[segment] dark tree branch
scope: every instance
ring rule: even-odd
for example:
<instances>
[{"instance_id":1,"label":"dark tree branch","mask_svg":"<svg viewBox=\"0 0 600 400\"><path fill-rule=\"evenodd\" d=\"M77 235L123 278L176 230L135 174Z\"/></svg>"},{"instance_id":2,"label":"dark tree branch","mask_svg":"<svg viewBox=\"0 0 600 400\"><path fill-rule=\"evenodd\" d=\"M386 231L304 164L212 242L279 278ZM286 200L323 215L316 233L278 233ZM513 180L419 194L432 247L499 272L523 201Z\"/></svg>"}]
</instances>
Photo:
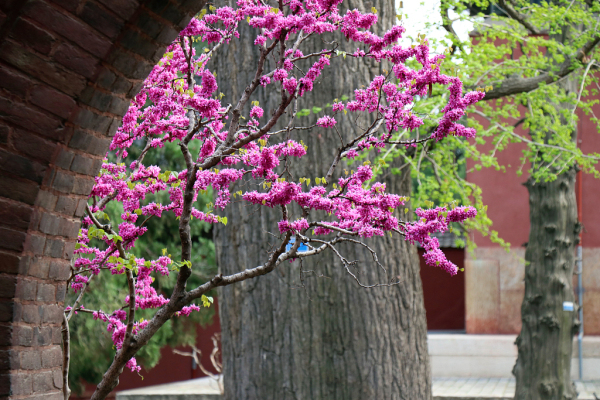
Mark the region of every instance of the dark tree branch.
<instances>
[{"instance_id":1,"label":"dark tree branch","mask_svg":"<svg viewBox=\"0 0 600 400\"><path fill-rule=\"evenodd\" d=\"M593 51L600 41L600 34L597 34L587 43L583 47L579 49L575 55L559 65L559 70L554 72L549 70L537 76L528 78L516 77L510 77L504 80L498 85L494 85L494 88L486 93L484 100L491 100L532 91L537 89L541 83L550 84L568 75L574 70L577 63L581 62L587 55Z\"/></svg>"},{"instance_id":2,"label":"dark tree branch","mask_svg":"<svg viewBox=\"0 0 600 400\"><path fill-rule=\"evenodd\" d=\"M544 33L530 23L526 15L524 15L515 10L506 0L499 0L499 3L503 10L513 19L520 23L524 27L532 34L537 35Z\"/></svg>"}]
</instances>

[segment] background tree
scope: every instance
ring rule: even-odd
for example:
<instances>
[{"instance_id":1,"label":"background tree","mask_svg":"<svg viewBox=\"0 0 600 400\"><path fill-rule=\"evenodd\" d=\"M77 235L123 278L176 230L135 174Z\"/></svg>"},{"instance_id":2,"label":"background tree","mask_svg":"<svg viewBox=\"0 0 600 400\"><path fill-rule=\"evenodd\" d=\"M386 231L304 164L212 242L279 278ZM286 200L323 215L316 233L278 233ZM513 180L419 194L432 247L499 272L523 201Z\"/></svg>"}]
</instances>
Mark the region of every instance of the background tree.
<instances>
[{"instance_id":1,"label":"background tree","mask_svg":"<svg viewBox=\"0 0 600 400\"><path fill-rule=\"evenodd\" d=\"M463 151L475 160L474 168L491 167L502 169L495 156L512 142L526 143L519 172L527 168L529 176L526 185L530 195L530 237L525 256L525 294L521 311L522 330L517 340L519 355L513 372L517 379L516 399L557 399L576 398L575 390L570 378L573 335L577 332L579 324L575 314L563 312L563 302L574 300L572 280L579 229L575 196L575 172L578 167L599 177L596 167L599 154L584 154L576 147L578 112L583 112L598 123L593 107L599 88L594 74L598 67L600 34L597 23L600 4L596 1L553 1L549 2L508 0L496 2L442 0L441 5L442 25L448 33L446 45L453 46L447 51L453 60L444 64L447 72L461 76L468 85L486 90L485 103L479 103L476 110L471 113L468 123L483 134L473 143L462 141ZM475 26L476 37L463 39L457 36L453 23L469 19ZM514 130L519 125L527 131L526 137ZM480 150L487 140L492 150Z\"/></svg>"},{"instance_id":2,"label":"background tree","mask_svg":"<svg viewBox=\"0 0 600 400\"><path fill-rule=\"evenodd\" d=\"M400 278L385 273L385 281L365 286L355 270L358 261L348 259L340 244L348 243L367 248L377 267L384 269L373 250L362 239L397 234L412 243L421 242L426 250L426 263L456 275L457 267L446 259L432 233L446 231L449 225L477 215L473 207L442 207L416 210L418 222L399 220L397 210L408 201L399 195L387 193L385 184L373 180L373 167L366 163L343 173L338 172L345 160L391 145L414 146L415 140L395 141L392 134L400 128L413 130L424 122L408 110L415 96L421 96L433 85L449 85L448 103L439 119L439 127L428 140L441 140L450 135L473 137L476 132L456 122L457 116L484 96L476 91L463 96L461 80L440 74L438 57L430 57L427 42L406 49L396 44L404 29L395 26L380 37L368 31L377 21L376 14L353 11L340 15L337 2L279 4L279 9L250 1L240 1L237 8L221 7L192 20L154 68L131 105L110 145L116 161L105 161L92 190L75 251L70 288L78 294L71 306L66 307L63 332L64 378L67 383L70 357L70 319L77 313L90 315L106 323L117 352L91 398L104 399L117 384L124 367L139 371L135 356L173 316L185 316L200 309L195 300L207 308L213 300L206 295L212 290L268 274L288 261L302 260L331 250L351 277L362 287L402 285ZM286 167L307 154L307 145L290 138L282 142L277 139L309 128L295 123L297 100L315 89L315 81L334 58L347 57L389 63L391 73L364 80L366 88L355 91L353 101L334 103L331 114L318 118L316 125L333 130L344 114L373 121L370 125L361 125L354 135L342 138L324 177L294 177ZM258 264L231 274L219 274L190 290L194 242L190 222L193 218L212 224L228 224L228 218L214 213L226 208L239 195L249 208L271 210L281 215L273 234L278 239ZM255 73L239 97L230 99L236 106L223 104L213 73L207 66L215 52L240 35L236 28L245 22L261 30L254 43L261 49ZM147 222L172 213L177 217L180 242L180 261L174 261L169 249L164 248L158 258L139 257L132 251L138 239L148 231ZM112 311L85 308L82 302L91 282L101 273L126 282L121 305ZM348 54L336 52L335 44L324 40L322 48L313 53L302 44L308 37L339 30L363 49ZM147 163L146 154L173 142L177 143L186 169L171 171ZM266 115L255 99L251 110L244 110L259 86L281 87L280 100ZM161 292L156 277L172 274L177 276L169 299ZM124 163L136 139L145 143L134 162ZM196 200L211 188L215 191L215 202L206 205ZM108 215L110 202L119 202L123 209L118 217ZM276 69L265 70L265 60L277 55L280 61ZM417 70L408 69L403 62L414 56L422 66ZM284 129L276 129L277 122L288 111L289 122ZM244 188L232 194L228 188L238 181ZM207 42L206 50L198 52L193 42ZM168 201L157 203L161 193L168 193ZM311 65L305 71L300 66L308 60ZM64 396L69 398L69 387L64 384ZM196 154L191 143L199 143Z\"/></svg>"},{"instance_id":3,"label":"background tree","mask_svg":"<svg viewBox=\"0 0 600 400\"><path fill-rule=\"evenodd\" d=\"M364 242L370 247L349 246L341 247L349 260L358 261L353 271L363 284L372 284L398 278L400 285L357 291L357 285L334 254L328 253L294 263L267 277L222 290L219 294L226 398L272 398L283 399L304 398L335 399L396 398L431 399L431 377L427 347L427 329L417 249L401 238L394 236ZM330 160L340 148L340 138L345 142L374 121L373 115L357 119L341 118L337 123L335 132L315 125L317 118L329 112L334 102L352 95L352 90L378 75L387 75L392 67L388 64L347 57L341 53L314 83L319 91L299 101L297 119L312 128L292 135L308 146L307 163L286 165L281 173L292 178L326 176L330 167ZM255 264L276 243L270 228L281 217L264 209L255 209L238 202L226 211L235 228L216 226L214 238L220 272L230 273ZM253 66L260 57L260 50L251 45L258 31L244 26L239 41L229 43L227 51L217 58L218 83L226 97L239 97L254 74ZM374 164L374 168L389 190L411 196L411 163L416 148L399 145L410 160L398 159L384 165ZM397 23L396 4L390 0L361 1L353 0L341 5L344 10L376 11L378 19L377 32L383 32ZM326 43L351 54L357 47L338 34L314 37L305 42L311 52L317 52ZM257 102L273 110L281 96L281 92L268 88L257 92ZM369 153L344 163L343 168L351 171L364 162L374 161L373 153ZM267 68L276 68L280 61L277 56L267 60ZM405 209L398 210L398 218L406 219L411 206L407 203ZM405 140L416 140L416 133L405 130ZM437 204L445 204L456 199L447 196ZM434 130L437 119L424 122ZM341 168L334 175L335 179L345 176ZM308 69L310 64L299 64L299 71ZM372 250L380 259L372 259ZM414 60L413 67L421 66Z\"/></svg>"},{"instance_id":4,"label":"background tree","mask_svg":"<svg viewBox=\"0 0 600 400\"><path fill-rule=\"evenodd\" d=\"M398 398L402 395L417 399L431 399L431 380L426 336L427 330L416 248L399 237L387 237L365 242L377 253L385 270L379 268L367 248L343 246L347 259L360 262L352 270L364 284L387 282L394 276L402 281L399 285L368 290L357 290L357 285L334 254L328 253L310 260L298 261L263 279L236 288L222 290L219 295L226 395L227 399L252 398L314 398L333 399ZM215 229L215 239L219 269L225 274L255 263L273 244L269 229L280 216L236 204L226 214L244 216L235 221L236 229ZM299 104L299 109L321 108L327 113L326 104L351 94L349 88L358 87L361 80L383 72L380 66L358 60L338 58L318 81L319 94ZM307 163L287 168L291 176L324 177L328 172L330 158L341 144L337 135L319 126L298 134L310 150ZM219 84L226 94L238 95L243 91L245 79L251 72L247 67L257 55L249 44L253 36L242 34L244 40L230 45L229 56L219 60ZM385 181L389 191L410 195L411 183L409 170L405 168L402 176L390 175ZM373 1L379 16L387 25L395 15L393 2ZM353 121L343 120L337 124L337 130L345 140L358 130ZM265 92L260 97L261 104L273 104L279 94ZM298 118L312 126L316 119L315 114ZM311 48L317 48L321 39L313 38ZM364 3L353 1L348 8L360 5L364 11ZM342 166L348 170L358 168L351 163ZM397 216L407 219L407 214L399 210ZM361 124L367 127L370 121L362 118Z\"/></svg>"}]
</instances>

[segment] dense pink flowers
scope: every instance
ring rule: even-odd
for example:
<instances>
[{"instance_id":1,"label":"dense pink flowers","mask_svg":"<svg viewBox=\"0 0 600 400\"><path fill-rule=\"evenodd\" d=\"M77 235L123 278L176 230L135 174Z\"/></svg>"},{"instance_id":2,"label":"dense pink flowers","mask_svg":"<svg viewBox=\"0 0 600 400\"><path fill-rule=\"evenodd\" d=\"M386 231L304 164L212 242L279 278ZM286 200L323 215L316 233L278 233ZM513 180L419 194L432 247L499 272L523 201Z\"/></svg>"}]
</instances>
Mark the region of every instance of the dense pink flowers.
<instances>
[{"instance_id":1,"label":"dense pink flowers","mask_svg":"<svg viewBox=\"0 0 600 400\"><path fill-rule=\"evenodd\" d=\"M146 231L146 218L183 217L185 201L192 201L190 216L212 224L227 221L213 213L227 207L235 196L247 206L275 208L283 216L277 227L280 234L323 236L334 233L350 236L369 237L400 232L412 243L419 242L425 249L426 263L456 274L456 267L446 259L432 233L447 231L449 223L459 223L477 214L472 207L417 209L419 220L413 223L399 221L397 211L407 199L387 192L386 185L375 181L371 165L362 165L344 173L337 170L325 177L293 177L287 170L288 164L308 154L297 130L273 132L276 123L293 116L293 101L318 89L318 79L334 58L343 56L324 41L322 50L295 48L296 34L319 35L336 31L359 48L354 52L342 55L391 64L391 73L377 76L360 88L355 88L353 98L346 102L334 101L332 116L326 115L317 118L316 126L331 128L347 113L370 113L381 120L380 129L367 130L342 152L339 157L350 161L370 151L388 146L391 134L399 129L413 130L424 124L423 118L410 111L417 96L425 96L432 85L449 85L449 97L431 139L440 140L449 135L472 137L475 131L458 123L468 107L483 98L483 93L473 91L463 96L460 79L441 74L439 66L444 56L430 56L427 42L410 48L397 44L404 31L403 26L395 26L381 36L369 31L377 21L377 14L348 10L342 15L338 8L342 0L289 1L279 10L255 0L238 0L236 8L222 7L190 22L154 68L133 100L109 147L119 161L105 160L91 193L95 200L91 210L100 219L108 200L122 203L121 222L111 222L115 234L108 234L86 217L78 237L74 267L78 274L71 280L72 290L81 291L92 276L105 270L115 275L122 275L129 271L135 274L134 309L157 309L170 301L156 289L153 276L170 274L176 263L166 254L150 260L134 257L129 251ZM279 48L278 41L286 40L287 50L277 56L271 70L259 70L240 109L231 110L240 99L222 98L209 59L222 45L238 38L238 26L244 22L261 32L253 41L264 53ZM163 147L169 142L196 144L195 152L186 155L186 170L164 171L158 167L144 165L142 158L127 165L123 162L135 141L146 140L148 152ZM117 349L123 347L128 315L123 308L109 313L94 311L94 317L105 322ZM261 108L252 91L260 84L282 98L283 112ZM195 202L200 192L212 189L215 196L211 209L199 210ZM199 310L199 306L189 304L176 314L185 316ZM149 200L149 195L166 193L164 204ZM404 65L409 58L414 58L421 67L413 70ZM207 46L202 52L192 45L191 37ZM148 321L134 323L134 334L144 328ZM140 370L134 358L126 365L133 370ZM244 189L233 193L231 187L237 183ZM315 212L321 214L315 221L306 219ZM300 207L305 215L292 215ZM124 306L130 301L128 296L123 299Z\"/></svg>"}]
</instances>

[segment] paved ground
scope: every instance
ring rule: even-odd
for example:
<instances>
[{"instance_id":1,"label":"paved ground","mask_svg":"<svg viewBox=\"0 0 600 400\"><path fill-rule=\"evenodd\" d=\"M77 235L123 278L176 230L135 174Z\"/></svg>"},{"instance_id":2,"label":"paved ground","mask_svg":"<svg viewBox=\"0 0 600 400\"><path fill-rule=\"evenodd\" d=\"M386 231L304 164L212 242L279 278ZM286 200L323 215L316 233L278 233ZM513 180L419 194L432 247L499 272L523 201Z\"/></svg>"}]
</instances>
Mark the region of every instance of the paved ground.
<instances>
[{"instance_id":1,"label":"paved ground","mask_svg":"<svg viewBox=\"0 0 600 400\"><path fill-rule=\"evenodd\" d=\"M515 385L514 379L506 378L434 378L433 383L433 400L513 400ZM200 378L191 380L119 392L116 400L222 400L217 382L210 378ZM594 391L600 399L600 381L577 381L576 386L579 394L577 399L594 400Z\"/></svg>"},{"instance_id":2,"label":"paved ground","mask_svg":"<svg viewBox=\"0 0 600 400\"><path fill-rule=\"evenodd\" d=\"M472 400L477 399L512 400L514 396L515 386L515 380L510 378L435 378L433 381L433 395L435 400ZM578 393L578 399L595 399L594 392L600 397L600 381L576 381L576 386Z\"/></svg>"}]
</instances>

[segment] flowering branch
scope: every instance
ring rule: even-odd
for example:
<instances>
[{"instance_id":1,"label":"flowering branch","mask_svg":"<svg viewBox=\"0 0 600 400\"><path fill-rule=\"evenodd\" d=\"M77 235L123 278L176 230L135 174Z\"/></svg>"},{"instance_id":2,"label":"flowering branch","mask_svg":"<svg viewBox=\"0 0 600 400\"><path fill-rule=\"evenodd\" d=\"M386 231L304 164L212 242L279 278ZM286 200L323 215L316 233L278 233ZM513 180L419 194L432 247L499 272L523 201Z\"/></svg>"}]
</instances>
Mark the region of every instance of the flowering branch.
<instances>
[{"instance_id":1,"label":"flowering branch","mask_svg":"<svg viewBox=\"0 0 600 400\"><path fill-rule=\"evenodd\" d=\"M84 308L78 304L91 278L103 271L127 276L128 290L123 306L109 314L101 311L85 310L108 325L117 353L91 399L104 399L116 385L123 368L140 371L134 356L170 318L200 310L193 302L199 299L208 307L208 291L267 274L286 261L301 259L331 250L361 288L394 285L396 281L366 285L351 270L358 262L347 260L335 245L345 242L364 247L371 253L374 263L385 271L375 252L360 239L397 233L426 247L426 262L456 275L457 267L446 259L432 233L447 230L449 222L461 222L477 213L473 208L417 210L420 220L413 222L399 220L397 211L408 199L386 191L386 184L373 181L373 169L367 163L343 174L339 169L361 154L398 145L412 146L427 141L440 141L449 136L474 137L475 131L458 123L468 106L484 98L481 92L462 93L462 81L439 72L444 55L430 56L427 42L405 48L397 43L405 29L397 25L380 37L369 30L377 21L376 14L350 10L340 15L340 0L282 1L277 10L254 0L238 0L237 8L222 7L191 21L152 71L124 117L110 147L118 162L105 161L90 195L95 202L88 208L76 246L71 288L82 293L68 315ZM291 177L288 166L308 153L308 147L294 137L315 126L296 126L298 99L314 91L316 81L333 58L340 57L336 42L324 42L331 47L305 55L301 47L307 37L337 32L360 47L350 57L392 64L391 72L376 77L362 89L356 89L352 101L333 103L333 114L320 117L315 125L341 137L340 145L324 177ZM230 187L238 181L255 185L256 190L232 193L251 205L281 210L276 244L263 264L226 276L220 274L194 289L185 289L192 271L193 246L189 222L194 218L212 224L227 223L227 218L214 214L231 203ZM255 41L261 52L253 78L237 101L216 96L218 87L214 75L207 66L213 54L238 36L237 27L244 22L259 31ZM150 261L128 252L148 229L144 222L151 217L160 218L168 214L177 216L182 258L177 263L166 253ZM435 128L428 137L402 142L390 139L398 130L413 131L423 125L422 117L412 112L415 97L427 95L433 85L448 85L449 97ZM179 145L186 169L174 172L143 164L145 154L171 142ZM336 129L337 120L349 113L353 116L371 114L372 123L345 141ZM253 97L259 86L281 90L281 100L261 126L265 111ZM177 270L177 282L169 299L157 292L152 274L170 275L170 270ZM118 228L100 222L110 201L120 202L123 210ZM212 188L216 202L205 210L196 209L198 195ZM138 159L128 161L128 150L140 139L147 141ZM152 319L135 322L136 309L157 309ZM165 204L146 201L148 195L167 192L170 200ZM275 59L276 69L265 73L264 69L268 55ZM422 68L414 70L404 65L408 58L415 58ZM285 112L290 114L286 128L275 130ZM194 43L205 43L207 49L203 53ZM280 132L287 132L287 139L277 139Z\"/></svg>"}]
</instances>

